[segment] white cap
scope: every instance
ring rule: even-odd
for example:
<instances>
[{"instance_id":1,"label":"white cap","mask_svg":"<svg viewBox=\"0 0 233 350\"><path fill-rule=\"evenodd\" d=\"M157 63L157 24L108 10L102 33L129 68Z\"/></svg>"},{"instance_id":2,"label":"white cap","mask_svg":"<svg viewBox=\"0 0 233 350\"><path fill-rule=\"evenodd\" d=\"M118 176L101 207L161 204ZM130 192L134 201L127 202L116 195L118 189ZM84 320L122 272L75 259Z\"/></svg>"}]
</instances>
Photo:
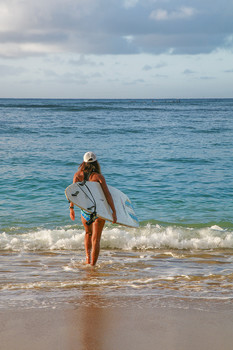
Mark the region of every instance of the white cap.
<instances>
[{"instance_id":1,"label":"white cap","mask_svg":"<svg viewBox=\"0 0 233 350\"><path fill-rule=\"evenodd\" d=\"M86 153L85 153L83 158L84 162L89 163L96 161L97 159L96 155L92 152L88 152Z\"/></svg>"}]
</instances>

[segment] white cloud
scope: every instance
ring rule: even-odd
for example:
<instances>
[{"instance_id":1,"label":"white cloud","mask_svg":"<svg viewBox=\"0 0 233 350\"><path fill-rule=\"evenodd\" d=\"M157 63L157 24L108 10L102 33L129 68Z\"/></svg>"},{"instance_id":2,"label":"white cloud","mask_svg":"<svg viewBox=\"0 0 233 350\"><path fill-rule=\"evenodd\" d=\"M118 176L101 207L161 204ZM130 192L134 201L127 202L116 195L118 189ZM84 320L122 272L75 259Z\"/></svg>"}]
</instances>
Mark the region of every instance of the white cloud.
<instances>
[{"instance_id":1,"label":"white cloud","mask_svg":"<svg viewBox=\"0 0 233 350\"><path fill-rule=\"evenodd\" d=\"M134 38L132 35L126 35L128 36L123 36L123 39L127 40L126 41L126 42L131 43L133 42Z\"/></svg>"},{"instance_id":2,"label":"white cloud","mask_svg":"<svg viewBox=\"0 0 233 350\"><path fill-rule=\"evenodd\" d=\"M139 1L140 0L124 0L123 6L127 9L127 8L131 8L136 6Z\"/></svg>"},{"instance_id":3,"label":"white cloud","mask_svg":"<svg viewBox=\"0 0 233 350\"><path fill-rule=\"evenodd\" d=\"M177 10L173 11L163 10L165 9L160 9L152 11L149 17L150 19L158 21L170 20L185 19L189 18L195 15L197 12L194 8L188 7L182 7Z\"/></svg>"},{"instance_id":4,"label":"white cloud","mask_svg":"<svg viewBox=\"0 0 233 350\"><path fill-rule=\"evenodd\" d=\"M104 55L145 53L158 54L164 53L175 54L195 54L212 52L219 47L225 47L230 51L233 47L232 35L233 31L233 23L232 19L233 3L228 0L214 0L216 5L212 6L212 0L189 0L188 5L183 7L181 0L119 0L42 0L38 1L30 0L0 0L0 57L16 57L62 53L70 53L84 55L92 54Z\"/></svg>"},{"instance_id":5,"label":"white cloud","mask_svg":"<svg viewBox=\"0 0 233 350\"><path fill-rule=\"evenodd\" d=\"M160 62L156 64L155 68L162 68L167 66L167 63L166 63L162 61L160 61Z\"/></svg>"},{"instance_id":6,"label":"white cloud","mask_svg":"<svg viewBox=\"0 0 233 350\"><path fill-rule=\"evenodd\" d=\"M215 77L211 76L201 76L200 79L203 80L212 80L217 79Z\"/></svg>"},{"instance_id":7,"label":"white cloud","mask_svg":"<svg viewBox=\"0 0 233 350\"><path fill-rule=\"evenodd\" d=\"M8 65L1 65L0 63L0 73L1 77L7 77L14 76L12 77L18 76L22 74L26 71L25 68L21 67L16 67Z\"/></svg>"},{"instance_id":8,"label":"white cloud","mask_svg":"<svg viewBox=\"0 0 233 350\"><path fill-rule=\"evenodd\" d=\"M78 66L92 66L92 67L97 65L95 61L91 60L91 59L86 57L85 55L81 54L77 60L77 58L73 59L75 58L69 60L69 62L71 65ZM104 64L100 64L98 65L102 65Z\"/></svg>"},{"instance_id":9,"label":"white cloud","mask_svg":"<svg viewBox=\"0 0 233 350\"><path fill-rule=\"evenodd\" d=\"M227 70L232 71L232 54L228 51L219 50L214 53L206 55L168 55L162 54L158 56L147 54L123 55L87 55L83 57L78 54L68 53L39 56L23 57L16 60L0 59L0 73L3 72L0 89L1 97L8 97L83 98L149 98L214 97L229 97L233 87L232 72L223 72ZM146 65L153 68L147 71L142 69ZM75 61L83 64L75 66ZM194 74L187 74L187 69ZM132 84L129 89L127 83ZM216 80L213 85L213 76ZM4 71L8 70L7 75ZM189 82L192 77L192 83Z\"/></svg>"},{"instance_id":10,"label":"white cloud","mask_svg":"<svg viewBox=\"0 0 233 350\"><path fill-rule=\"evenodd\" d=\"M156 20L164 20L168 19L168 14L167 10L159 9L157 10L156 10L152 12L151 11L150 17L151 19Z\"/></svg>"},{"instance_id":11,"label":"white cloud","mask_svg":"<svg viewBox=\"0 0 233 350\"><path fill-rule=\"evenodd\" d=\"M224 46L232 50L233 50L233 34L232 34L228 36L227 36L224 41Z\"/></svg>"}]
</instances>

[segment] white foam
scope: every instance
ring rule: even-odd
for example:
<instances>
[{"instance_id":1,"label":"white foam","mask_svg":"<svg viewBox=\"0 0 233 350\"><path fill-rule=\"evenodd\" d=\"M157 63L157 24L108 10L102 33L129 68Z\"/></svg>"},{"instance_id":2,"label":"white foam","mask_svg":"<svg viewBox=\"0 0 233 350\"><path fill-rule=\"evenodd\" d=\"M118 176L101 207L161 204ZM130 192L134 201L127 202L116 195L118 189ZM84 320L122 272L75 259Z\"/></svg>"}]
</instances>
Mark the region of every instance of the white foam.
<instances>
[{"instance_id":1,"label":"white foam","mask_svg":"<svg viewBox=\"0 0 233 350\"><path fill-rule=\"evenodd\" d=\"M224 231L221 227L217 231L217 227L211 228L206 228L198 229L170 226L166 227L148 225L138 229L134 229L114 228L104 232L102 240L102 245L106 248L127 249L131 250L136 249L156 249L163 248L186 249L204 249L227 248L233 248L233 231Z\"/></svg>"},{"instance_id":2,"label":"white foam","mask_svg":"<svg viewBox=\"0 0 233 350\"><path fill-rule=\"evenodd\" d=\"M27 250L31 251L42 250L63 250L83 249L83 242L84 234L83 230L71 229L66 230L64 229L59 229L51 230L43 229L35 232L31 232L23 234L8 234L4 233L0 234L0 250L9 250L16 251Z\"/></svg>"},{"instance_id":3,"label":"white foam","mask_svg":"<svg viewBox=\"0 0 233 350\"><path fill-rule=\"evenodd\" d=\"M162 227L158 225L155 226L149 225L136 229L132 229L119 226L106 226L103 232L101 242L101 249L108 249L133 250L135 249L144 250L165 248L178 249L202 249L233 248L233 232L229 230L225 230L220 227L216 226L198 229L194 228L188 228L173 226ZM12 234L4 233L0 234L0 250L22 251L53 250L84 250L84 233L83 229L77 228L60 228L55 230L43 229L39 229L36 231L23 234Z\"/></svg>"},{"instance_id":4,"label":"white foam","mask_svg":"<svg viewBox=\"0 0 233 350\"><path fill-rule=\"evenodd\" d=\"M224 231L224 229L217 225L215 225L211 226L211 229L214 230L220 231Z\"/></svg>"}]
</instances>

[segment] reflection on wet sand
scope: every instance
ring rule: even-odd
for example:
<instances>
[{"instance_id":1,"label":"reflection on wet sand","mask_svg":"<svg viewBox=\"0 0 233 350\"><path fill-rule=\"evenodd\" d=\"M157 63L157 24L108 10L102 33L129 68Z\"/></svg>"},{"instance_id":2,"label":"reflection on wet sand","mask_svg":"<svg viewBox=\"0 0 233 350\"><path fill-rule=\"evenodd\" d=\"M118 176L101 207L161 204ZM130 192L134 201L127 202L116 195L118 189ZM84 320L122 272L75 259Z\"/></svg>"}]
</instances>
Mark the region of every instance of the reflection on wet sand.
<instances>
[{"instance_id":1,"label":"reflection on wet sand","mask_svg":"<svg viewBox=\"0 0 233 350\"><path fill-rule=\"evenodd\" d=\"M88 350L99 349L103 349L104 345L104 341L106 332L106 324L105 309L97 306L94 306L93 303L97 305L99 297L98 295L84 295L86 306L90 301L90 306L87 306L81 310L82 315L81 320L82 318L81 333L81 338L82 344L84 349Z\"/></svg>"},{"instance_id":2,"label":"reflection on wet sand","mask_svg":"<svg viewBox=\"0 0 233 350\"><path fill-rule=\"evenodd\" d=\"M180 350L193 350L199 348L207 350L218 350L224 343L224 350L230 350L232 346L233 336L231 324L233 320L232 313L228 311L224 305L218 305L218 311L216 311L216 303L208 307L208 312L199 309L195 303L185 302L182 308L176 307L153 307L146 300L140 304L136 303L130 298L127 299L127 306L120 305L119 301L115 306L112 300L103 305L105 299L103 293L95 294L93 290L91 294L84 292L82 299L77 300L73 300L73 306L68 315L69 321L67 327L70 331L68 338L70 342L68 349L87 350L139 350L144 349L169 350L173 349ZM211 338L207 335L211 334Z\"/></svg>"},{"instance_id":3,"label":"reflection on wet sand","mask_svg":"<svg viewBox=\"0 0 233 350\"><path fill-rule=\"evenodd\" d=\"M82 349L89 350L94 350L92 349L100 350L104 349L104 341L106 337L106 330L107 326L106 317L106 310L103 306L103 297L101 293L94 287L92 283L86 283L83 288L82 295L77 298L72 300L71 304L75 308L76 312L71 314L74 316L73 322L77 328L77 344L82 344ZM86 269L86 274L83 278L83 281L90 282L93 278L95 281L99 274L98 269L91 267ZM79 350L78 346L76 350Z\"/></svg>"}]
</instances>

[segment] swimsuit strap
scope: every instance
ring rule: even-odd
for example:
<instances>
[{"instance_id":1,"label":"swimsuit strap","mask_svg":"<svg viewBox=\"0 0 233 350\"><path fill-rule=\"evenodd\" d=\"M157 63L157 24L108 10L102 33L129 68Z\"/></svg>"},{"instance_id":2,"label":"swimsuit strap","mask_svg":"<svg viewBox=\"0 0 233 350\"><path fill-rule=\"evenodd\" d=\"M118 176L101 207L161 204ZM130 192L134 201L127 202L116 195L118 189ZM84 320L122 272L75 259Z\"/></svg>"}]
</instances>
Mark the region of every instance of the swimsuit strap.
<instances>
[{"instance_id":1,"label":"swimsuit strap","mask_svg":"<svg viewBox=\"0 0 233 350\"><path fill-rule=\"evenodd\" d=\"M91 173L83 172L84 174L84 180L85 182L89 180L90 174Z\"/></svg>"},{"instance_id":2,"label":"swimsuit strap","mask_svg":"<svg viewBox=\"0 0 233 350\"><path fill-rule=\"evenodd\" d=\"M95 173L95 171L93 171L89 173L90 172L84 172L83 170L84 178L84 182L89 181L90 178L93 173Z\"/></svg>"}]
</instances>

